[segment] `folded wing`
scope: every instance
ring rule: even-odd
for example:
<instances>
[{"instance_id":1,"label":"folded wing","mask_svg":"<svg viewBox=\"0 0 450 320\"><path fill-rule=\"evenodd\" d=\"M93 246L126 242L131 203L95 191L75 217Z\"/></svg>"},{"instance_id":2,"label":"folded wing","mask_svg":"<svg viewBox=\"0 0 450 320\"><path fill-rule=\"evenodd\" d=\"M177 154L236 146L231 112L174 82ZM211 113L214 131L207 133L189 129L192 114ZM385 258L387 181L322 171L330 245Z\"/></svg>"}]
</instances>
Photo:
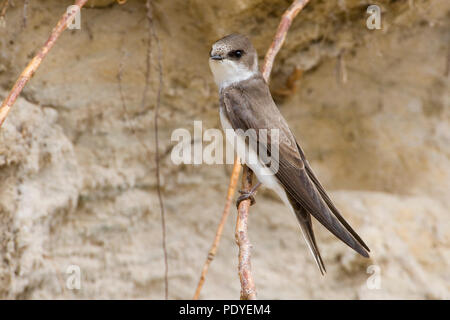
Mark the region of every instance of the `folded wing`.
<instances>
[{"instance_id":1,"label":"folded wing","mask_svg":"<svg viewBox=\"0 0 450 320\"><path fill-rule=\"evenodd\" d=\"M338 238L363 256L368 257L368 248L361 239L340 214L327 195L304 158L303 153L297 144L284 119L273 101L267 86L262 78L257 77L248 81L244 86L228 87L222 92L221 99L222 106L233 128L242 130L255 129L258 134L258 129L268 129L269 134L271 129L279 129L279 153L278 170L274 174L285 189L289 196L323 225ZM270 135L267 142L267 149L271 150Z\"/></svg>"}]
</instances>

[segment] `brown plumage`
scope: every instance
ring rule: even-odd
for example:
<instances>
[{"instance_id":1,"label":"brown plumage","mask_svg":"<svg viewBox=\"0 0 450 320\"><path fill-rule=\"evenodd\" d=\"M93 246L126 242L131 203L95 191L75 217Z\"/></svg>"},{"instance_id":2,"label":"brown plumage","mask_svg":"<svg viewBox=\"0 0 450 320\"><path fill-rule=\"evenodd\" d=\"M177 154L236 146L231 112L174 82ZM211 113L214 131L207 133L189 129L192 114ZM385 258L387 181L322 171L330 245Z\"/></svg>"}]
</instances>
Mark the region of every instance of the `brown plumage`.
<instances>
[{"instance_id":1,"label":"brown plumage","mask_svg":"<svg viewBox=\"0 0 450 320\"><path fill-rule=\"evenodd\" d=\"M299 222L306 240L321 272L325 273L325 268L316 243L312 226L311 215L339 239L364 257L368 257L369 248L344 219L331 200L314 174L302 150L273 100L268 87L259 71L248 62L255 61L256 50L247 48L253 48L246 37L236 35L218 41L216 48L221 48L221 55L226 59L226 50L233 52L241 49L244 53L240 59L226 62L233 64L230 68L238 70L255 70L251 75L244 79L240 79L236 76L237 81L224 81L220 84L220 104L223 127L231 126L235 130L244 130L255 129L259 141L259 129L267 129L268 137L267 143L262 146L271 151L272 138L270 129L278 129L279 143L278 169L273 174L273 180L268 183L268 187L273 187L294 212ZM222 72L223 65L216 69L212 63L212 68L216 78L223 79L222 73L218 77L216 72ZM261 177L257 175L261 182L269 181L267 177ZM212 55L217 53L213 45ZM246 51L240 47L247 47Z\"/></svg>"}]
</instances>

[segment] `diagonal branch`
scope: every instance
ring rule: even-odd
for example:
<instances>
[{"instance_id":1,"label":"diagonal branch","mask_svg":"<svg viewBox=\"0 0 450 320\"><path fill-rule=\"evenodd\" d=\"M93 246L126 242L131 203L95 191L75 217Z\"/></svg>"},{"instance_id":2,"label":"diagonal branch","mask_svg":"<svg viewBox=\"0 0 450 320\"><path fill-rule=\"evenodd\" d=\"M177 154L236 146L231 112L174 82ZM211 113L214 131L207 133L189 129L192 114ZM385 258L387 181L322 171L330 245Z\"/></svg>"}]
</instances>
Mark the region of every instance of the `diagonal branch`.
<instances>
[{"instance_id":1,"label":"diagonal branch","mask_svg":"<svg viewBox=\"0 0 450 320\"><path fill-rule=\"evenodd\" d=\"M193 300L197 300L199 297L202 288L205 281L206 277L209 267L215 256L217 251L222 234L224 226L229 214L233 198L236 188L241 168L239 157L236 157L228 188L226 202L222 215L220 222L217 228L215 237L203 267L202 271Z\"/></svg>"},{"instance_id":2,"label":"diagonal branch","mask_svg":"<svg viewBox=\"0 0 450 320\"><path fill-rule=\"evenodd\" d=\"M249 199L241 202L238 208L238 217L236 227L236 238L239 249L239 267L238 267L241 285L241 300L251 300L256 299L256 291L251 269L251 256L250 252L251 246L247 233L249 210L251 200ZM290 7L284 13L272 43L266 54L262 68L262 73L267 83L273 66L274 59L281 48L285 40L287 32L289 29L295 16L302 10L309 0L294 0ZM243 192L249 192L251 188L252 175L252 171L245 166L242 178Z\"/></svg>"},{"instance_id":3,"label":"diagonal branch","mask_svg":"<svg viewBox=\"0 0 450 320\"><path fill-rule=\"evenodd\" d=\"M268 50L266 54L262 68L262 72L264 79L268 82L275 58L284 43L288 31L291 25L293 20L298 14L309 2L309 0L294 0L290 7L286 10L282 17L276 33L273 40L271 45Z\"/></svg>"},{"instance_id":4,"label":"diagonal branch","mask_svg":"<svg viewBox=\"0 0 450 320\"><path fill-rule=\"evenodd\" d=\"M11 90L9 94L0 107L0 127L1 127L9 112L15 102L23 89L39 67L41 63L53 46L61 34L73 20L79 11L80 10L73 10L69 13L65 12L52 31L48 39L44 45L29 63L25 69L22 72ZM85 5L88 0L76 0L75 4L80 9Z\"/></svg>"},{"instance_id":5,"label":"diagonal branch","mask_svg":"<svg viewBox=\"0 0 450 320\"><path fill-rule=\"evenodd\" d=\"M241 283L241 299L256 299L256 293L254 283L251 272L250 259L250 250L251 246L248 240L247 231L249 207L251 200L241 201L238 211L238 218L236 226L236 238L239 246L240 230L244 231L243 236L245 236L244 242L244 246L240 246L239 259L239 272ZM282 46L293 20L300 11L305 7L309 0L294 0L290 7L287 9L283 15L272 43L266 54L261 71L266 82L268 82L275 58ZM224 225L229 214L231 199L236 189L238 180L235 176L238 175L242 167L237 156L234 166L228 189L227 201L219 224L213 244L209 252L208 257L203 267L201 277L193 299L198 299L201 290L209 267L216 253ZM243 183L243 190L248 192L251 188L252 172L248 168L244 170L242 179Z\"/></svg>"}]
</instances>

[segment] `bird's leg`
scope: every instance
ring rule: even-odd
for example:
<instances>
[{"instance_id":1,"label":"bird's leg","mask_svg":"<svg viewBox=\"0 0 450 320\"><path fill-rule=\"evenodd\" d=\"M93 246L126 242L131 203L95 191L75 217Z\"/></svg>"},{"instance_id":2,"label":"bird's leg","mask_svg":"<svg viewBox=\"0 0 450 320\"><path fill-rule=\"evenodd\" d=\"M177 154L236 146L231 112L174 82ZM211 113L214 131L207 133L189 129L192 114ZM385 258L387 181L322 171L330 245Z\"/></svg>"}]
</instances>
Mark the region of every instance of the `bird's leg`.
<instances>
[{"instance_id":1,"label":"bird's leg","mask_svg":"<svg viewBox=\"0 0 450 320\"><path fill-rule=\"evenodd\" d=\"M258 188L260 187L261 183L262 182L259 182L253 186L249 191L239 190L239 194L240 192L241 196L239 196L236 202L236 206L239 207L239 204L243 201L249 199L251 200L251 205L255 204L256 201L254 197Z\"/></svg>"}]
</instances>

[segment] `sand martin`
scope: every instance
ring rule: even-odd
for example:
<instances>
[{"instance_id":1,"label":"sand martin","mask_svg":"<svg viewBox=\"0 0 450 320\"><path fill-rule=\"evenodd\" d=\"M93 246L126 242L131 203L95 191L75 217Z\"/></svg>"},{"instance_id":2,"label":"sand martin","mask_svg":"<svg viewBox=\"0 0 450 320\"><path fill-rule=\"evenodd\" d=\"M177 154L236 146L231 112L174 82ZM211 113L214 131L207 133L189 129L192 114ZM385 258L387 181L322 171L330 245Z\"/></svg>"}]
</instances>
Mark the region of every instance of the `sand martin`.
<instances>
[{"instance_id":1,"label":"sand martin","mask_svg":"<svg viewBox=\"0 0 450 320\"><path fill-rule=\"evenodd\" d=\"M242 133L250 129L257 132L256 139L260 139L258 132L262 129L270 130L277 129L278 133L278 153L276 170L269 168L265 161L255 161L251 163L246 163L247 155L241 154L242 150L236 150L242 161L254 171L260 183L274 190L295 215L299 221L303 235L322 275L326 272L313 232L311 215L339 239L364 257L368 257L369 248L345 220L331 200L310 167L303 151L297 142L287 123L274 102L267 84L259 70L257 52L247 37L239 34L231 34L214 43L210 52L209 64L216 83L219 87L220 103L220 118L223 129L234 133L233 138L227 133L227 139L232 138L249 145ZM265 145L268 150L272 139L270 133ZM251 197L255 189L251 193L242 195L239 200ZM247 152L258 155L257 151L251 148Z\"/></svg>"}]
</instances>

